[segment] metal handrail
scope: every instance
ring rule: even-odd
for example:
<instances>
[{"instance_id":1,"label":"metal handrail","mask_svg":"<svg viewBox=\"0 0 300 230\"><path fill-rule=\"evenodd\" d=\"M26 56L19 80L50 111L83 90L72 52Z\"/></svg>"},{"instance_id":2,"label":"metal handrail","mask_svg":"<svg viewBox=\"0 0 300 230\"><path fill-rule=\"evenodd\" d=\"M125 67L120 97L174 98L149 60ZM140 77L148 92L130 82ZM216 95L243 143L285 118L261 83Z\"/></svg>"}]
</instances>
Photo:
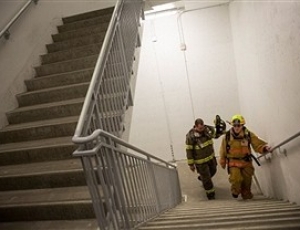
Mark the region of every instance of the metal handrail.
<instances>
[{"instance_id":1,"label":"metal handrail","mask_svg":"<svg viewBox=\"0 0 300 230\"><path fill-rule=\"evenodd\" d=\"M278 144L270 149L270 152L272 152L278 148L279 148L284 145L291 141L297 137L300 136L300 130L299 132L295 134L283 141ZM262 155L256 158L258 158L258 159L266 155L267 153Z\"/></svg>"},{"instance_id":2,"label":"metal handrail","mask_svg":"<svg viewBox=\"0 0 300 230\"><path fill-rule=\"evenodd\" d=\"M142 155L147 157L149 159L153 159L159 162L164 164L169 167L173 168L177 167L173 164L163 160L150 154L145 151L138 148L115 136L110 133L100 129L96 129L91 135L84 137L77 137L73 136L72 141L76 144L85 144L97 140L99 136L101 136L109 138L116 143L117 143L125 147L135 151ZM96 150L97 149L94 149L89 152L89 154L83 153L81 151L77 150L74 151L73 156L86 156L90 154L94 155Z\"/></svg>"},{"instance_id":3,"label":"metal handrail","mask_svg":"<svg viewBox=\"0 0 300 230\"><path fill-rule=\"evenodd\" d=\"M100 230L115 229L113 230L130 229L134 229L157 216L164 211L173 208L181 202L181 192L178 173L177 166L154 156L132 145L104 130L99 129L94 131L91 135L84 137L73 137L72 141L82 147L76 150L72 156L81 157L88 187L90 192L97 221ZM84 149L84 146L90 146L90 149Z\"/></svg>"},{"instance_id":4,"label":"metal handrail","mask_svg":"<svg viewBox=\"0 0 300 230\"><path fill-rule=\"evenodd\" d=\"M13 24L22 14L28 7L31 3L31 2L35 2L33 3L37 4L38 0L31 0L27 2L17 13L9 22L0 33L0 39L3 35L6 39L9 39L10 35L9 28L10 30L10 28Z\"/></svg>"},{"instance_id":5,"label":"metal handrail","mask_svg":"<svg viewBox=\"0 0 300 230\"><path fill-rule=\"evenodd\" d=\"M115 229L113 230L133 229L155 217L165 210L175 207L181 200L181 190L176 166L144 151L128 143L121 139L124 129L124 117L129 104L131 89L132 73L131 69L135 60L135 51L139 44L139 34L140 18L143 13L143 0L118 0L115 6L94 71L75 132L72 141L80 146L73 152L73 156L80 157L98 225L100 230Z\"/></svg>"},{"instance_id":6,"label":"metal handrail","mask_svg":"<svg viewBox=\"0 0 300 230\"><path fill-rule=\"evenodd\" d=\"M102 64L106 62L105 61L107 57L109 49L110 49L110 45L112 42L113 33L115 29L117 21L118 13L119 12L123 2L122 0L118 0L114 9L114 10L111 21L108 27L99 56L96 63L95 67L89 87L86 95L82 110L75 130L74 137L78 137L82 135L83 128L85 123L84 123L89 112L89 108L92 101L93 100L94 90L98 81L99 81L98 76L102 76L103 71L105 66Z\"/></svg>"}]
</instances>

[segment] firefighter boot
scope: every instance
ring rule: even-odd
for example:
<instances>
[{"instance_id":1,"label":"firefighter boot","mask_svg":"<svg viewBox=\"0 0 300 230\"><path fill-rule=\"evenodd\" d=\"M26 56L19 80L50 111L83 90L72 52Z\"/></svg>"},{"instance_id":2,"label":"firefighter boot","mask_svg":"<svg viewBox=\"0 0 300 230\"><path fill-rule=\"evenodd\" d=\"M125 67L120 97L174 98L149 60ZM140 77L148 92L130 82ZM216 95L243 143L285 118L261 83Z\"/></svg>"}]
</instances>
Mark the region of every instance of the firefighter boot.
<instances>
[{"instance_id":1,"label":"firefighter boot","mask_svg":"<svg viewBox=\"0 0 300 230\"><path fill-rule=\"evenodd\" d=\"M215 192L209 192L211 193L207 193L207 196L208 200L214 200L215 198Z\"/></svg>"},{"instance_id":2,"label":"firefighter boot","mask_svg":"<svg viewBox=\"0 0 300 230\"><path fill-rule=\"evenodd\" d=\"M251 199L253 198L253 195L250 190L246 190L242 189L241 193L242 197L244 200Z\"/></svg>"}]
</instances>

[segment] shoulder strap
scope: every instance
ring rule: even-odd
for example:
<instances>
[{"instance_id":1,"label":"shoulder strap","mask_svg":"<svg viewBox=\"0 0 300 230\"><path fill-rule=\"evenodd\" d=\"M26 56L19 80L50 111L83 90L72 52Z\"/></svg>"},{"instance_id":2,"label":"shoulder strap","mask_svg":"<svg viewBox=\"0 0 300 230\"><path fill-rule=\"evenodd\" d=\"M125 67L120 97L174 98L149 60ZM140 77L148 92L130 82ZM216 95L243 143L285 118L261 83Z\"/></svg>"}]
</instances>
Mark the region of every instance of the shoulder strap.
<instances>
[{"instance_id":1,"label":"shoulder strap","mask_svg":"<svg viewBox=\"0 0 300 230\"><path fill-rule=\"evenodd\" d=\"M244 134L248 142L248 146L250 150L251 139L251 135L249 130L245 127L243 128L244 130L243 129L244 133Z\"/></svg>"},{"instance_id":2,"label":"shoulder strap","mask_svg":"<svg viewBox=\"0 0 300 230\"><path fill-rule=\"evenodd\" d=\"M230 131L229 129L226 133L225 137L226 143L226 152L229 153L230 147L229 143L230 139Z\"/></svg>"},{"instance_id":3,"label":"shoulder strap","mask_svg":"<svg viewBox=\"0 0 300 230\"><path fill-rule=\"evenodd\" d=\"M245 127L243 127L243 129L245 136L248 141L248 146L250 150L251 138L250 131ZM225 136L226 142L226 149L227 153L229 153L230 145L229 146L230 136L230 131L229 129L226 133L226 138Z\"/></svg>"}]
</instances>

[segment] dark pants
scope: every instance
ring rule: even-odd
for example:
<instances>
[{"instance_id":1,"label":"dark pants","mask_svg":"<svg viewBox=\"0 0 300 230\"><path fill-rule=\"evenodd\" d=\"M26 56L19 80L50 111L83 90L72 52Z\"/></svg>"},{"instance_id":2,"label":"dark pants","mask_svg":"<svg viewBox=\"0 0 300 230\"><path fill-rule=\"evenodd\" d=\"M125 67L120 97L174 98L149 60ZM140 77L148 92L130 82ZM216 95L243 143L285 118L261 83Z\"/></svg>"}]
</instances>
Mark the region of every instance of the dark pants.
<instances>
[{"instance_id":1,"label":"dark pants","mask_svg":"<svg viewBox=\"0 0 300 230\"><path fill-rule=\"evenodd\" d=\"M204 189L205 189L208 197L212 192L214 195L214 186L211 178L216 174L217 168L217 163L216 158L213 158L213 159L205 163L196 165L197 171L200 175L200 178L198 179L201 179Z\"/></svg>"}]
</instances>

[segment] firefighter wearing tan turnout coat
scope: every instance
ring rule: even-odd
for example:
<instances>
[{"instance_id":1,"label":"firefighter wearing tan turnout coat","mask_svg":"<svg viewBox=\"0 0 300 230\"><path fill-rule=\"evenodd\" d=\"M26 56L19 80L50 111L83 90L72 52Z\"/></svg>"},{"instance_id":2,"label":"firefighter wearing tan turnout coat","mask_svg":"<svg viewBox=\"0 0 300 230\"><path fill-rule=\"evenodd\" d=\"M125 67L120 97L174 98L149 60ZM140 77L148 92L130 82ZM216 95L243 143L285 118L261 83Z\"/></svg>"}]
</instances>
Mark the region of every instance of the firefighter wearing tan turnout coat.
<instances>
[{"instance_id":1,"label":"firefighter wearing tan turnout coat","mask_svg":"<svg viewBox=\"0 0 300 230\"><path fill-rule=\"evenodd\" d=\"M252 162L252 158L254 157L251 153L251 145L255 152L262 153L269 152L271 148L267 145L267 143L261 139L255 134L244 126L245 124L245 120L243 116L239 115L234 115L231 120L232 127L224 136L220 148L220 164L222 168L228 167L229 179L230 184L231 182L231 193L234 198L238 198L240 193L243 199L252 199L253 195L251 191L252 176L254 175L254 168Z\"/></svg>"}]
</instances>

